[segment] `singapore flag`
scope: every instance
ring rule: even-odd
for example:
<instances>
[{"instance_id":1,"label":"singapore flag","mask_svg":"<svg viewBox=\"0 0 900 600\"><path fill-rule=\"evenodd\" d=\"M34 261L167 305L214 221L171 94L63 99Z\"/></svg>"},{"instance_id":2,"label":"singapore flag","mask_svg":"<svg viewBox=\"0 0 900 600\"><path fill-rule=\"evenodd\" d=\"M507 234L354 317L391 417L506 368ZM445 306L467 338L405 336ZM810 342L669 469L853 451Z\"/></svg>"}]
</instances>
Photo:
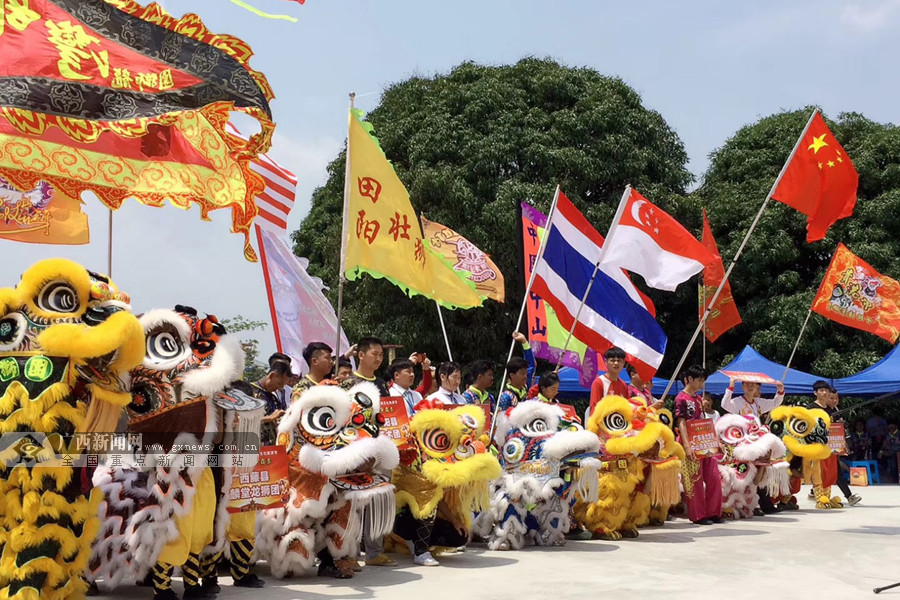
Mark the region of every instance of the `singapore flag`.
<instances>
[{"instance_id":1,"label":"singapore flag","mask_svg":"<svg viewBox=\"0 0 900 600\"><path fill-rule=\"evenodd\" d=\"M713 255L687 230L671 216L657 207L632 188L628 187L623 197L607 236L600 260L602 265L617 266L641 275L649 286L666 291L674 291L678 285L703 270L705 266L714 260Z\"/></svg>"}]
</instances>

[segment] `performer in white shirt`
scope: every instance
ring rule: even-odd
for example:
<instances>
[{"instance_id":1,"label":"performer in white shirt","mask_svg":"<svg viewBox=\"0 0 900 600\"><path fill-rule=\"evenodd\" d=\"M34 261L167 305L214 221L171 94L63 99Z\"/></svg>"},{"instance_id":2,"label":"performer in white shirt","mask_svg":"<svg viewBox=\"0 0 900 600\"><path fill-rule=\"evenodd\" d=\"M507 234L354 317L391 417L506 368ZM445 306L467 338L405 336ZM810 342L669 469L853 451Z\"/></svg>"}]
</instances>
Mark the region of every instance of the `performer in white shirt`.
<instances>
[{"instance_id":1,"label":"performer in white shirt","mask_svg":"<svg viewBox=\"0 0 900 600\"><path fill-rule=\"evenodd\" d=\"M784 403L784 386L782 382L776 382L776 395L771 399L759 398L760 384L753 382L742 382L743 396L733 397L735 380L731 379L728 387L722 399L722 408L730 414L751 415L758 418Z\"/></svg>"},{"instance_id":2,"label":"performer in white shirt","mask_svg":"<svg viewBox=\"0 0 900 600\"><path fill-rule=\"evenodd\" d=\"M415 380L415 374L414 365L412 361L408 359L397 359L391 365L389 369L388 374L392 382L389 389L390 395L403 398L405 408L408 415L411 418L415 412L415 406L422 401L422 395L417 391L411 388Z\"/></svg>"},{"instance_id":3,"label":"performer in white shirt","mask_svg":"<svg viewBox=\"0 0 900 600\"><path fill-rule=\"evenodd\" d=\"M442 404L465 405L467 400L457 391L461 383L461 369L460 365L454 362L445 362L440 365L438 370L440 381L440 388L435 392L426 397L428 401Z\"/></svg>"}]
</instances>

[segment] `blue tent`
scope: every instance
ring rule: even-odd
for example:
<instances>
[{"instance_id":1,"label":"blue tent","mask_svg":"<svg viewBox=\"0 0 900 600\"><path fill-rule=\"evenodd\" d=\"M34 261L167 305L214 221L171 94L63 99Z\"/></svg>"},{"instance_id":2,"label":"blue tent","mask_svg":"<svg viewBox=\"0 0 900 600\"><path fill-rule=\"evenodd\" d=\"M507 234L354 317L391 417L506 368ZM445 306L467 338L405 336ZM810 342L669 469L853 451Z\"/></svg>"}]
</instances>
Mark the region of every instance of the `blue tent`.
<instances>
[{"instance_id":1,"label":"blue tent","mask_svg":"<svg viewBox=\"0 0 900 600\"><path fill-rule=\"evenodd\" d=\"M784 366L765 358L748 345L741 352L732 362L721 369L725 370L763 373L778 380L784 374ZM791 368L785 382L785 390L787 394L800 395L812 394L812 384L822 378ZM560 394L564 397L581 397L590 395L590 390L581 386L579 382L579 373L573 368L564 368L559 371L560 381ZM706 391L714 395L723 395L728 385L728 377L717 371L706 380ZM655 397L660 397L668 384L668 379L654 378L652 392ZM891 390L900 390L900 353L894 359L894 386ZM761 394L765 396L775 395L775 385L762 385ZM673 395L682 389L681 383L676 381L668 395ZM877 367L880 363L853 377L858 377ZM629 381L627 374L623 371L621 376L624 381ZM742 393L741 386L737 383L735 393ZM892 356L889 354L881 363L885 362Z\"/></svg>"},{"instance_id":2,"label":"blue tent","mask_svg":"<svg viewBox=\"0 0 900 600\"><path fill-rule=\"evenodd\" d=\"M566 367L559 370L560 384L560 388L559 392L562 398L581 397L588 397L590 394L590 389L582 386L580 383L580 375L576 369L570 367ZM657 377L653 379L652 394L656 397L661 397L668 383L668 380ZM680 382L676 381L669 392L669 397L673 396L684 387ZM627 383L630 383L630 379L624 369L621 374L621 379Z\"/></svg>"},{"instance_id":3,"label":"blue tent","mask_svg":"<svg viewBox=\"0 0 900 600\"><path fill-rule=\"evenodd\" d=\"M851 396L858 396L877 395L900 391L900 346L895 346L885 357L875 364L854 375L834 381L834 385L840 394L845 394Z\"/></svg>"},{"instance_id":4,"label":"blue tent","mask_svg":"<svg viewBox=\"0 0 900 600\"><path fill-rule=\"evenodd\" d=\"M784 373L785 366L765 358L748 344L732 362L725 366L720 370L762 373L780 381ZM790 369L784 382L786 395L812 395L812 384L823 378L793 369ZM728 385L728 377L717 371L708 378L706 384L706 390L712 394L717 395L723 395ZM761 395L768 396L775 394L775 385L767 384L761 387ZM740 384L736 384L735 394L742 393Z\"/></svg>"}]
</instances>

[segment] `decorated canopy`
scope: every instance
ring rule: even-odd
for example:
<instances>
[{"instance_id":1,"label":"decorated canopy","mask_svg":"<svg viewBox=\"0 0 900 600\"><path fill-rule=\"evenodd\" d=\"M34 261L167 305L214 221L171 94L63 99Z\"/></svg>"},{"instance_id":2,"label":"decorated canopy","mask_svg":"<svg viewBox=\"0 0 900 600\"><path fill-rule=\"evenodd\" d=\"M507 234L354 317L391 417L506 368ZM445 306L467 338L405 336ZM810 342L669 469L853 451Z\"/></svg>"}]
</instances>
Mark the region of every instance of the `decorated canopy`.
<instances>
[{"instance_id":1,"label":"decorated canopy","mask_svg":"<svg viewBox=\"0 0 900 600\"><path fill-rule=\"evenodd\" d=\"M264 75L249 68L250 48L238 38L210 33L196 15L190 14L177 21L155 4L144 7L131 0L17 0L0 4L0 54L6 58L0 66L0 175L22 191L32 190L43 180L72 197L91 190L111 209L117 209L129 197L156 207L167 201L183 209L197 203L205 220L211 210L231 207L233 231L245 234L245 257L257 260L249 241L249 227L257 211L253 199L264 188L261 178L250 170L249 160L269 148L274 127L268 102L274 97ZM257 120L261 131L246 141L225 131L230 111L242 112Z\"/></svg>"}]
</instances>

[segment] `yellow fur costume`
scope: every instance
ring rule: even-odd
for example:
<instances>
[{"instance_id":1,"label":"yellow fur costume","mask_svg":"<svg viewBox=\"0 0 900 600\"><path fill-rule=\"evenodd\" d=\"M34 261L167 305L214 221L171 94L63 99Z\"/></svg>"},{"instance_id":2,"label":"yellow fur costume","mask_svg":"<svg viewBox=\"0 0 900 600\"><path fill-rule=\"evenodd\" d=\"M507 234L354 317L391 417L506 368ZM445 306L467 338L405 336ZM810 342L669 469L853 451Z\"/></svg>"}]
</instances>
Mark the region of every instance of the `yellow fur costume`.
<instances>
[{"instance_id":1,"label":"yellow fur costume","mask_svg":"<svg viewBox=\"0 0 900 600\"><path fill-rule=\"evenodd\" d=\"M83 577L99 527L97 512L101 494L86 483L81 468L73 467L83 445L78 433L112 434L121 411L130 400L124 380L129 369L142 361L144 334L136 318L131 315L128 296L118 291L109 280L65 259L40 261L25 272L16 288L0 289L0 405L0 433L4 434L0 459L0 598L23 600L58 600L83 597L88 585Z\"/></svg>"},{"instance_id":2,"label":"yellow fur costume","mask_svg":"<svg viewBox=\"0 0 900 600\"><path fill-rule=\"evenodd\" d=\"M477 407L463 406L450 411L433 409L421 411L413 417L410 427L419 449L419 459L412 465L400 465L394 470L393 481L396 488L396 503L398 510L407 505L416 520L433 516L442 500L453 515L471 526L471 511L485 509L489 503L489 482L501 475L500 465L479 440L484 428L484 412Z\"/></svg>"},{"instance_id":3,"label":"yellow fur costume","mask_svg":"<svg viewBox=\"0 0 900 600\"><path fill-rule=\"evenodd\" d=\"M771 431L782 438L789 453L788 460L792 457L802 457L804 475L810 479L816 500L816 509L840 508L842 504L839 497L830 497L831 487L823 486L822 461L830 457L832 452L828 444L828 434L831 423L830 418L826 412L820 409L811 409L795 406L781 406L771 412L772 423Z\"/></svg>"},{"instance_id":4,"label":"yellow fur costume","mask_svg":"<svg viewBox=\"0 0 900 600\"><path fill-rule=\"evenodd\" d=\"M601 441L601 457L604 466L599 475L599 501L592 503L577 502L574 509L575 516L582 525L598 537L612 540L638 536L637 526L650 522L652 504L669 506L677 501L677 474L680 469L679 455L683 454L670 429L638 399L627 400L619 396L607 396L597 404L587 424L587 429L597 434ZM654 493L649 485L645 491L640 488L645 479L645 463L652 465L651 479L656 478Z\"/></svg>"}]
</instances>

